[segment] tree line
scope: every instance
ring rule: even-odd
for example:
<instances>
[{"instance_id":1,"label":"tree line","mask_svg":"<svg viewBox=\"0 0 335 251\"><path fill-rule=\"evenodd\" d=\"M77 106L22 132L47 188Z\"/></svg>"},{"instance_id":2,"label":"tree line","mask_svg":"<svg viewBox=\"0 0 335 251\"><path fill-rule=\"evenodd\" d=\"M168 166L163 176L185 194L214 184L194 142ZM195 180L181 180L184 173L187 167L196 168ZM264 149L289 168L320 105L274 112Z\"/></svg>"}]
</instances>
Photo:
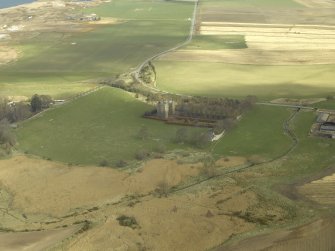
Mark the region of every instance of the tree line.
<instances>
[{"instance_id":1,"label":"tree line","mask_svg":"<svg viewBox=\"0 0 335 251\"><path fill-rule=\"evenodd\" d=\"M16 143L16 139L11 127L11 124L24 120L41 111L44 109L49 107L52 102L51 97L46 95L38 95L36 94L31 97L30 102L23 101L19 102L15 102L11 101L6 98L0 98L0 157L6 155L10 153L11 149Z\"/></svg>"}]
</instances>

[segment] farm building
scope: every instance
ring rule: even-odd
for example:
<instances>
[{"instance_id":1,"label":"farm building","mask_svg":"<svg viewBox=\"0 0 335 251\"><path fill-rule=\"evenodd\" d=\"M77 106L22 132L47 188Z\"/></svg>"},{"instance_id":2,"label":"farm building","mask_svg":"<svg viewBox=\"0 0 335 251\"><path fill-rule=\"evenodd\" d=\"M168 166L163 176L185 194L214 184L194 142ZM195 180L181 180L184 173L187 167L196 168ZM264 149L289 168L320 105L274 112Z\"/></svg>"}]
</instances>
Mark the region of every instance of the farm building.
<instances>
[{"instance_id":1,"label":"farm building","mask_svg":"<svg viewBox=\"0 0 335 251\"><path fill-rule=\"evenodd\" d=\"M335 123L333 122L325 122L327 123L323 123L320 127L320 131L329 132L334 132L335 135Z\"/></svg>"},{"instance_id":2,"label":"farm building","mask_svg":"<svg viewBox=\"0 0 335 251\"><path fill-rule=\"evenodd\" d=\"M311 131L311 133L317 136L331 138L335 138L335 111L331 110L318 110L318 115L316 121L317 122L313 124Z\"/></svg>"},{"instance_id":3,"label":"farm building","mask_svg":"<svg viewBox=\"0 0 335 251\"><path fill-rule=\"evenodd\" d=\"M97 15L94 13L92 13L92 14L84 16L80 18L80 21L98 21L102 19Z\"/></svg>"},{"instance_id":4,"label":"farm building","mask_svg":"<svg viewBox=\"0 0 335 251\"><path fill-rule=\"evenodd\" d=\"M322 123L327 122L328 118L329 118L329 114L327 113L323 113L323 112L319 114L317 118L317 123Z\"/></svg>"}]
</instances>

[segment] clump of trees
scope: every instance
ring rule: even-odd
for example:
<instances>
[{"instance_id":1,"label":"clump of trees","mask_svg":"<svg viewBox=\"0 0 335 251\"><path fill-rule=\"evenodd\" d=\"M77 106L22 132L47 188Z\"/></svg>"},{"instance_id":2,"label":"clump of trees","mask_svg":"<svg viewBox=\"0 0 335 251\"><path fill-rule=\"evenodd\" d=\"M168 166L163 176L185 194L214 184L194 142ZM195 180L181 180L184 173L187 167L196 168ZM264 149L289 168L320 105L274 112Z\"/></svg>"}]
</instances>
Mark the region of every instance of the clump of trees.
<instances>
[{"instance_id":1,"label":"clump of trees","mask_svg":"<svg viewBox=\"0 0 335 251\"><path fill-rule=\"evenodd\" d=\"M149 63L143 67L140 73L140 77L143 82L147 84L151 84L156 81L156 72L155 67L150 60Z\"/></svg>"},{"instance_id":2,"label":"clump of trees","mask_svg":"<svg viewBox=\"0 0 335 251\"><path fill-rule=\"evenodd\" d=\"M47 95L42 95L34 94L31 99L30 106L31 106L31 110L34 114L35 113L39 112L44 109L49 108L53 101L51 97Z\"/></svg>"},{"instance_id":3,"label":"clump of trees","mask_svg":"<svg viewBox=\"0 0 335 251\"><path fill-rule=\"evenodd\" d=\"M8 122L13 123L23 120L30 117L31 116L30 105L24 102L15 102L17 103L11 102L5 98L1 99L0 100L0 120L6 119Z\"/></svg>"},{"instance_id":4,"label":"clump of trees","mask_svg":"<svg viewBox=\"0 0 335 251\"><path fill-rule=\"evenodd\" d=\"M251 108L256 101L257 100L255 96L248 96L243 100L223 98L194 97L180 100L179 104L176 108L178 115L195 118L207 119L218 120L223 120L229 118L234 118L234 119L245 111Z\"/></svg>"},{"instance_id":5,"label":"clump of trees","mask_svg":"<svg viewBox=\"0 0 335 251\"><path fill-rule=\"evenodd\" d=\"M190 134L190 130L184 127L177 130L175 135L174 142L180 144L187 144L200 148L204 148L209 144L210 138L209 133L204 132L204 133L195 132L191 133Z\"/></svg>"},{"instance_id":6,"label":"clump of trees","mask_svg":"<svg viewBox=\"0 0 335 251\"><path fill-rule=\"evenodd\" d=\"M53 101L51 97L47 95L40 95L34 94L31 99L30 102L31 103L23 101L19 102L15 102L11 101L6 98L0 98L0 120L7 119L9 123L13 123L24 120L30 117L35 113L39 112L44 109L49 108Z\"/></svg>"}]
</instances>

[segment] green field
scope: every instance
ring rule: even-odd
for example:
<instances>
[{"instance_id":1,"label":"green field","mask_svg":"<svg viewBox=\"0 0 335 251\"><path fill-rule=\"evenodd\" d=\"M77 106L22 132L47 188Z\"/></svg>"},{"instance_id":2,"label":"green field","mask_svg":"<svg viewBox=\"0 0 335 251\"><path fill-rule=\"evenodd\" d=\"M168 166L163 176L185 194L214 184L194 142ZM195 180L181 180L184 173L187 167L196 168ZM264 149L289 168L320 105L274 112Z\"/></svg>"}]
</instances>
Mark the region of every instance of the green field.
<instances>
[{"instance_id":1,"label":"green field","mask_svg":"<svg viewBox=\"0 0 335 251\"><path fill-rule=\"evenodd\" d=\"M179 126L167 125L161 122L142 118L142 114L146 111L150 111L152 107L137 100L122 90L107 87L90 95L81 98L55 109L51 109L38 118L22 123L17 131L17 135L20 149L42 157L69 163L82 164L99 164L100 161L107 160L113 164L120 160L133 160L137 151L143 149L150 151L154 150L157 146L163 144L169 149L179 148L183 148L188 146L177 145L172 142ZM139 130L144 125L149 131L149 138L143 141L137 137ZM191 131L196 130L202 131L204 129L190 128Z\"/></svg>"},{"instance_id":2,"label":"green field","mask_svg":"<svg viewBox=\"0 0 335 251\"><path fill-rule=\"evenodd\" d=\"M91 9L85 9L89 13L94 12L104 17L122 18L122 22L118 24L102 25L97 26L90 32L68 34L42 33L36 37L15 45L22 53L23 57L11 64L0 67L0 91L9 95L25 95L29 96L37 92L54 96L62 96L77 92L76 83L83 80L114 76L131 70L149 57L161 51L168 49L185 40L188 35L190 24L189 18L193 10L193 3L150 1L143 0L139 1L125 1L117 0Z\"/></svg>"},{"instance_id":3,"label":"green field","mask_svg":"<svg viewBox=\"0 0 335 251\"><path fill-rule=\"evenodd\" d=\"M158 88L167 91L175 93L196 95L219 96L241 97L249 95L255 95L262 99L270 99L278 97L324 97L331 94L335 95L335 87L332 81L335 77L335 65L290 66L273 66L251 65L240 65L220 63L198 62L155 61L157 76Z\"/></svg>"},{"instance_id":4,"label":"green field","mask_svg":"<svg viewBox=\"0 0 335 251\"><path fill-rule=\"evenodd\" d=\"M291 139L286 135L284 134L283 123L290 117L290 111L284 108L265 106L256 106L253 110L247 113L238 124L237 127L222 138L215 147L214 152L221 155L231 155L251 157L256 156L262 159L272 159L286 152L292 143Z\"/></svg>"}]
</instances>

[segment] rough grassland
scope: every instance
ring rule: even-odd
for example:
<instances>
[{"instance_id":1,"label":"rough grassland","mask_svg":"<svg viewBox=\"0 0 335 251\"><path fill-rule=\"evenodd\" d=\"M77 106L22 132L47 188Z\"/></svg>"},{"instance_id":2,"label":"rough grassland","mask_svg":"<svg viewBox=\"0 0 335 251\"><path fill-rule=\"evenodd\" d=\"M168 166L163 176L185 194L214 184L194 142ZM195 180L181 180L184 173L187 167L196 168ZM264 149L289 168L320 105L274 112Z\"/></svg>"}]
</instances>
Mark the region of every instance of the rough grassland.
<instances>
[{"instance_id":1,"label":"rough grassland","mask_svg":"<svg viewBox=\"0 0 335 251\"><path fill-rule=\"evenodd\" d=\"M120 90L111 88L105 88L97 92L55 109L49 111L45 113L40 117L21 124L17 132L20 145L20 149L43 157L70 163L91 164L99 164L102 160L106 160L113 164L120 160L133 160L135 155L138 150L145 150L152 151L157 145L162 144L166 145L168 149L178 147L172 143L176 130L180 127L168 125L157 121L145 119L140 116L145 112L152 109L152 107L135 99L128 94ZM138 132L142 126L148 127L150 134L147 140L137 139Z\"/></svg>"},{"instance_id":2,"label":"rough grassland","mask_svg":"<svg viewBox=\"0 0 335 251\"><path fill-rule=\"evenodd\" d=\"M287 109L265 106L256 106L253 110L246 114L238 124L236 128L222 138L216 146L214 152L218 154L228 155L247 156L251 157L256 156L260 157L263 159L268 159L276 157L284 153L291 145L291 141L288 136L284 134L283 127L284 121L288 119L290 113Z\"/></svg>"},{"instance_id":3,"label":"rough grassland","mask_svg":"<svg viewBox=\"0 0 335 251\"><path fill-rule=\"evenodd\" d=\"M335 79L335 65L305 66L274 66L252 65L239 65L219 63L197 62L180 62L156 61L156 65L158 88L175 93L216 96L229 96L240 97L248 95L255 95L261 98L267 99L279 97L302 97L325 96L331 94L335 94L335 88L332 79Z\"/></svg>"},{"instance_id":4,"label":"rough grassland","mask_svg":"<svg viewBox=\"0 0 335 251\"><path fill-rule=\"evenodd\" d=\"M90 13L94 12L104 17L120 18L124 21L119 24L102 25L89 32L67 34L57 37L51 33L46 33L20 44L15 45L21 51L23 56L18 61L0 68L0 88L9 95L30 95L37 91L44 94L61 95L78 90L72 88L72 80L77 81L96 78L114 76L130 70L138 65L145 59L159 52L172 47L181 42L187 37L189 31L190 23L188 19L192 15L193 3L150 2L145 1L114 1L86 11ZM29 86L31 90L19 93L22 86ZM8 84L15 86L18 84L18 88L7 88ZM41 85L40 88L35 89L36 84ZM61 89L56 85L62 84ZM68 83L68 88L63 84ZM89 24L87 28L92 28Z\"/></svg>"}]
</instances>

